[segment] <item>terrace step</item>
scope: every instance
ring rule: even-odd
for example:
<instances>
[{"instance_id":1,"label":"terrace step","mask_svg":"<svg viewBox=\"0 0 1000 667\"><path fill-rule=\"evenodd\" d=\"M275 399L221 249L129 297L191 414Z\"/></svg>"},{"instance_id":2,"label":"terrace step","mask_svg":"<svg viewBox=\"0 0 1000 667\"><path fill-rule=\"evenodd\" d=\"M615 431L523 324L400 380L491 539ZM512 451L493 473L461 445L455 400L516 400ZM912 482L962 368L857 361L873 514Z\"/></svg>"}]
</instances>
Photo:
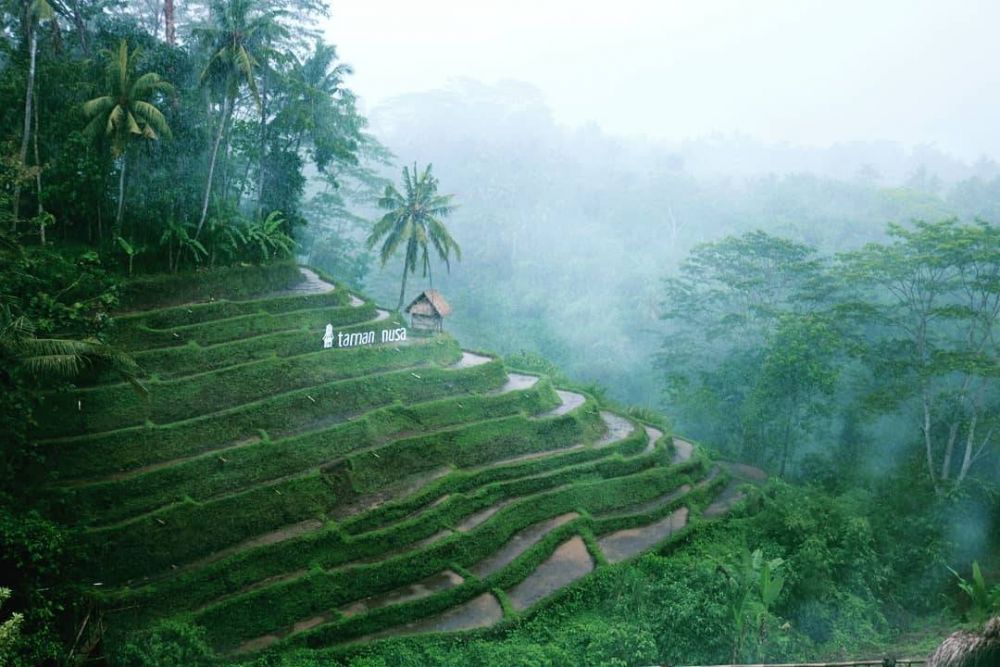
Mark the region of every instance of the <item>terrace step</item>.
<instances>
[{"instance_id":1,"label":"terrace step","mask_svg":"<svg viewBox=\"0 0 1000 667\"><path fill-rule=\"evenodd\" d=\"M555 390L561 401L560 405L548 412L544 413L541 417L551 417L564 415L582 405L586 399L583 395L575 392L563 390Z\"/></svg>"},{"instance_id":2,"label":"terrace step","mask_svg":"<svg viewBox=\"0 0 1000 667\"><path fill-rule=\"evenodd\" d=\"M472 566L470 570L479 577L483 578L498 571L510 563L556 528L581 516L575 512L569 512L541 522L522 530L517 533L500 549L490 556Z\"/></svg>"},{"instance_id":3,"label":"terrace step","mask_svg":"<svg viewBox=\"0 0 1000 667\"><path fill-rule=\"evenodd\" d=\"M562 544L525 579L507 592L508 598L516 611L525 611L536 603L589 573L594 569L594 562L583 540L577 535Z\"/></svg>"},{"instance_id":4,"label":"terrace step","mask_svg":"<svg viewBox=\"0 0 1000 667\"><path fill-rule=\"evenodd\" d=\"M609 563L616 563L632 557L652 547L668 538L671 534L685 527L687 523L689 511L687 507L681 507L664 518L645 526L617 531L598 539L598 544Z\"/></svg>"},{"instance_id":5,"label":"terrace step","mask_svg":"<svg viewBox=\"0 0 1000 667\"><path fill-rule=\"evenodd\" d=\"M439 615L363 637L357 641L364 642L384 637L423 633L453 632L488 627L503 619L503 610L496 598L490 593L483 593L476 597Z\"/></svg>"},{"instance_id":6,"label":"terrace step","mask_svg":"<svg viewBox=\"0 0 1000 667\"><path fill-rule=\"evenodd\" d=\"M332 291L336 288L336 286L323 280L319 275L309 268L300 266L299 271L303 277L303 281L290 288L275 293L274 296L300 295L307 294L319 294Z\"/></svg>"}]
</instances>

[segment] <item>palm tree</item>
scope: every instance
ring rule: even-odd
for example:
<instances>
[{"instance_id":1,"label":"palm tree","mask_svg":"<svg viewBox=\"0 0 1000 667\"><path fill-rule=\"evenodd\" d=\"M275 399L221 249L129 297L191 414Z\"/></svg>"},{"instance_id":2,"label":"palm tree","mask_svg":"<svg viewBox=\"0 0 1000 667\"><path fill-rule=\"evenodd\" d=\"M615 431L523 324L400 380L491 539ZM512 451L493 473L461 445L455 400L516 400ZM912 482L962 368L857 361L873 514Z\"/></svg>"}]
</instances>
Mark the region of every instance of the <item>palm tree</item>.
<instances>
[{"instance_id":1,"label":"palm tree","mask_svg":"<svg viewBox=\"0 0 1000 667\"><path fill-rule=\"evenodd\" d=\"M19 153L19 165L23 169L27 158L27 154L31 132L31 122L33 115L33 106L36 102L35 95L35 87L37 52L37 26L43 21L52 19L54 15L53 7L45 0L24 0L22 7L22 21L28 41L29 61L21 142ZM18 219L21 187L19 178L16 183L13 201L13 228L15 232ZM37 109L34 115L37 119Z\"/></svg>"},{"instance_id":2,"label":"palm tree","mask_svg":"<svg viewBox=\"0 0 1000 667\"><path fill-rule=\"evenodd\" d=\"M392 185L387 185L384 193L377 205L388 212L374 226L366 242L370 250L381 241L380 262L383 267L400 246L404 246L404 264L398 305L397 310L402 309L408 273L416 273L418 258L423 268L423 275L430 277L433 287L428 247L433 246L439 258L444 261L450 273L450 254L453 249L457 258L461 260L461 250L440 219L450 214L455 208L451 203L452 195L441 195L437 193L438 181L431 173L430 163L421 174L414 163L412 173L404 166L403 173L404 196Z\"/></svg>"},{"instance_id":3,"label":"palm tree","mask_svg":"<svg viewBox=\"0 0 1000 667\"><path fill-rule=\"evenodd\" d=\"M197 239L206 219L220 146L232 116L237 98L245 85L249 89L256 105L262 106L254 72L259 66L258 61L275 41L287 35L287 30L278 20L284 13L270 8L267 3L256 0L214 0L211 5L209 22L194 29L193 34L211 54L201 77L203 85L210 84L221 90L222 103L210 160L201 215L195 233Z\"/></svg>"},{"instance_id":4,"label":"palm tree","mask_svg":"<svg viewBox=\"0 0 1000 667\"><path fill-rule=\"evenodd\" d=\"M95 140L102 139L109 140L112 156L120 161L118 204L116 219L116 234L120 234L124 203L124 193L128 146L132 139L156 140L161 136L169 138L171 134L167 121L158 108L148 101L156 92L167 93L174 89L156 73L149 72L135 78L135 67L141 52L138 47L130 52L126 41L122 40L116 53L106 49L103 54L109 59L106 70L108 94L86 102L83 107L84 114L91 120L83 132Z\"/></svg>"},{"instance_id":5,"label":"palm tree","mask_svg":"<svg viewBox=\"0 0 1000 667\"><path fill-rule=\"evenodd\" d=\"M27 317L16 312L17 300L12 296L0 293L0 359L4 359L13 366L23 369L29 376L39 379L72 379L94 362L103 362L142 393L147 391L137 380L138 367L129 356L93 338L79 339L44 337L37 337L35 324ZM9 373L12 369L9 365L4 371Z\"/></svg>"}]
</instances>

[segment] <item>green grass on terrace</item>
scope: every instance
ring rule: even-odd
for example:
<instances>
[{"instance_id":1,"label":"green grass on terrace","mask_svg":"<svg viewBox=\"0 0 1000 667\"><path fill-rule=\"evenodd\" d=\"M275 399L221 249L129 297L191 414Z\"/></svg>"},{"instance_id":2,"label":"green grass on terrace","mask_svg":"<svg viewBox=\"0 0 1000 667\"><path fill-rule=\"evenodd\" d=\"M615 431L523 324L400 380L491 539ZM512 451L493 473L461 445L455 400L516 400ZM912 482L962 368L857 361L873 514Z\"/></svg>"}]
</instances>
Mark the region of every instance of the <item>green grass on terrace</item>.
<instances>
[{"instance_id":1,"label":"green grass on terrace","mask_svg":"<svg viewBox=\"0 0 1000 667\"><path fill-rule=\"evenodd\" d=\"M299 329L319 329L321 335L326 324L331 323L338 327L375 319L377 310L371 302L357 307L346 305L306 309L280 314L256 313L225 319L160 330L149 329L141 326L120 329L113 335L113 342L128 351L148 350L183 345L191 341L204 346L280 331Z\"/></svg>"},{"instance_id":2,"label":"green grass on terrace","mask_svg":"<svg viewBox=\"0 0 1000 667\"><path fill-rule=\"evenodd\" d=\"M503 508L485 522L468 533L456 534L425 547L383 561L327 571L313 569L302 577L256 590L209 607L194 617L209 629L209 638L221 649L233 649L239 642L259 636L364 596L384 592L434 574L455 564L468 568L497 551L519 531L543 520L569 512L596 513L625 506L660 496L691 479L681 476L677 470L654 468L626 477L583 481L519 500ZM486 586L494 579L502 579L503 570L481 582Z\"/></svg>"},{"instance_id":3,"label":"green grass on terrace","mask_svg":"<svg viewBox=\"0 0 1000 667\"><path fill-rule=\"evenodd\" d=\"M470 397L416 405L406 409L381 409L352 421L276 441L264 440L218 453L211 452L142 474L66 489L64 504L72 514L71 520L86 523L113 523L179 500L185 496L202 501L216 495L295 473L325 463L354 451L376 446L392 434L469 425L475 422L521 413L530 414L549 408L556 397L548 383L538 383L531 389L494 396Z\"/></svg>"},{"instance_id":4,"label":"green grass on terrace","mask_svg":"<svg viewBox=\"0 0 1000 667\"><path fill-rule=\"evenodd\" d=\"M102 576L107 581L157 573L174 565L180 565L273 530L308 519L322 518L331 510L355 497L357 493L334 477L329 477L314 470L299 476L252 488L202 503L187 498L182 502L126 522L84 533L81 539L96 550L94 560L107 568ZM554 448L568 446L585 431L580 428L565 427L553 433L547 446ZM585 418L586 413L578 414L571 413L551 420L569 424Z\"/></svg>"},{"instance_id":5,"label":"green grass on terrace","mask_svg":"<svg viewBox=\"0 0 1000 667\"><path fill-rule=\"evenodd\" d=\"M340 566L358 559L376 558L434 534L445 526L452 526L468 515L510 499L541 492L584 480L630 475L662 463L669 455L662 447L647 456L633 456L646 446L646 433L637 428L631 435L615 445L600 449L587 449L474 471L455 471L429 485L416 494L385 505L386 511L375 510L339 525L330 523L324 529L303 535L275 545L248 550L196 569L188 570L139 590L113 594L114 606L129 607L136 605L146 614L161 614L186 608L193 609L259 581L299 569ZM701 462L694 462L680 470L701 470ZM431 505L438 498L445 501Z\"/></svg>"},{"instance_id":6,"label":"green grass on terrace","mask_svg":"<svg viewBox=\"0 0 1000 667\"><path fill-rule=\"evenodd\" d=\"M499 360L467 369L425 368L419 371L419 380L406 370L383 374L376 383L363 378L337 381L272 395L263 399L200 417L171 424L136 427L48 442L45 447L54 453L51 465L56 467L64 479L84 479L194 455L257 436L260 430L266 430L273 438L316 422L334 423L348 416L401 402L414 403L473 392L482 392L501 387L506 376ZM458 347L451 338L443 337L434 342L451 349L456 356Z\"/></svg>"},{"instance_id":7,"label":"green grass on terrace","mask_svg":"<svg viewBox=\"0 0 1000 667\"><path fill-rule=\"evenodd\" d=\"M82 424L91 431L106 431L141 424L147 420L162 424L187 419L265 398L274 394L360 376L367 376L407 367L455 362L461 354L453 340L447 345L410 344L403 346L369 346L331 350L321 349L295 357L263 359L173 380L147 382L148 395L141 395L128 385L109 385L49 396L41 419L67 413L78 417L76 428ZM74 424L58 425L64 420L51 418L52 426L39 426L39 431L65 435Z\"/></svg>"},{"instance_id":8,"label":"green grass on terrace","mask_svg":"<svg viewBox=\"0 0 1000 667\"><path fill-rule=\"evenodd\" d=\"M109 622L108 642L167 617L203 625L214 648L224 652L267 634L282 636L277 648L332 646L439 613L491 590L499 595L525 579L569 537L581 535L598 567L607 567L596 537L656 521L683 505L691 509L695 529L701 520L695 515L727 480L723 474L706 483L707 460L700 452L682 465L672 465L668 438L647 448L648 433L638 424L618 441L595 446L606 428L593 397L562 416L545 416L560 401L547 377L527 388L498 392L508 378L499 359L464 368L452 367L462 354L453 338L439 336L396 345L322 351L319 339L327 322L340 330L375 331L402 326L398 316L380 317L371 301L354 307L342 285L322 294L276 296L300 280L299 269L287 263L256 270L243 267L191 277L161 276L126 285L125 308L148 306L166 293L170 302L203 301L128 314L117 319L114 340L137 357L150 391L146 399L106 374L93 386L46 397L37 432L62 483L49 489L48 503L79 530L76 535L88 556L79 567L81 582L105 584L97 593ZM448 569L463 574L464 583L420 598L344 618L336 609L365 597L392 591ZM470 569L505 546L520 531L570 511L579 516L555 528L498 571L478 578ZM685 484L693 491L643 512L642 505ZM323 614L323 625L288 635L294 623ZM459 525L483 511L478 524ZM518 617L507 602L504 615Z\"/></svg>"},{"instance_id":9,"label":"green grass on terrace","mask_svg":"<svg viewBox=\"0 0 1000 667\"><path fill-rule=\"evenodd\" d=\"M284 331L203 347L193 342L182 346L137 352L132 355L141 368L144 376L155 376L160 379L169 379L218 369L268 357L290 357L315 351L320 345L321 329L304 331L300 330ZM395 329L403 325L398 318L389 318L379 321L368 321L338 328L342 333L374 331L377 340L381 340L381 331L385 329ZM114 381L119 381L112 376L107 376Z\"/></svg>"}]
</instances>

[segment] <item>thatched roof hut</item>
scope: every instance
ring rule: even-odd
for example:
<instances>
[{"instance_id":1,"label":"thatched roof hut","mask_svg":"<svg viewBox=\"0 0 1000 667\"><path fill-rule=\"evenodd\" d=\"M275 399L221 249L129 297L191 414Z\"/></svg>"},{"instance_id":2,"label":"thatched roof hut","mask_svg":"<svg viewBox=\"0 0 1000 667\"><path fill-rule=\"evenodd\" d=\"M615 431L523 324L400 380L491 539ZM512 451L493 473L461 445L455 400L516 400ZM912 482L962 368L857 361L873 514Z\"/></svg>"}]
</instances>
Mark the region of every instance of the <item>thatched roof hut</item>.
<instances>
[{"instance_id":1,"label":"thatched roof hut","mask_svg":"<svg viewBox=\"0 0 1000 667\"><path fill-rule=\"evenodd\" d=\"M985 625L981 632L957 631L944 640L927 661L925 667L997 667L1000 663L1000 617L993 617Z\"/></svg>"},{"instance_id":2,"label":"thatched roof hut","mask_svg":"<svg viewBox=\"0 0 1000 667\"><path fill-rule=\"evenodd\" d=\"M452 308L440 293L432 289L424 291L406 307L405 312L411 315L411 325L414 330L443 331L443 319L451 314Z\"/></svg>"}]
</instances>

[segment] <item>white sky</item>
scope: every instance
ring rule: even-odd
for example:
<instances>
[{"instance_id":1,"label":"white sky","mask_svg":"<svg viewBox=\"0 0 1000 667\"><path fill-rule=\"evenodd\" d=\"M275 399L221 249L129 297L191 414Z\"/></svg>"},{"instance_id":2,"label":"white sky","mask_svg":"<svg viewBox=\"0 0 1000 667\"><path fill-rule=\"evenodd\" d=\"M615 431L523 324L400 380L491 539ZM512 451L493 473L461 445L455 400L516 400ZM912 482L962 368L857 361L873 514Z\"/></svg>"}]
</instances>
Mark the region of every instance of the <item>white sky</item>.
<instances>
[{"instance_id":1,"label":"white sky","mask_svg":"<svg viewBox=\"0 0 1000 667\"><path fill-rule=\"evenodd\" d=\"M719 132L741 132L765 140L824 146L837 141L887 139L910 145L928 143L970 160L981 154L1000 155L1000 0L662 0L571 1L565 0L332 0L333 11L327 31L342 59L356 69L351 85L369 109L398 94L444 87L451 78L470 77L490 82L508 78L528 82L541 89L558 122L573 126L593 121L610 133L678 140Z\"/></svg>"}]
</instances>

